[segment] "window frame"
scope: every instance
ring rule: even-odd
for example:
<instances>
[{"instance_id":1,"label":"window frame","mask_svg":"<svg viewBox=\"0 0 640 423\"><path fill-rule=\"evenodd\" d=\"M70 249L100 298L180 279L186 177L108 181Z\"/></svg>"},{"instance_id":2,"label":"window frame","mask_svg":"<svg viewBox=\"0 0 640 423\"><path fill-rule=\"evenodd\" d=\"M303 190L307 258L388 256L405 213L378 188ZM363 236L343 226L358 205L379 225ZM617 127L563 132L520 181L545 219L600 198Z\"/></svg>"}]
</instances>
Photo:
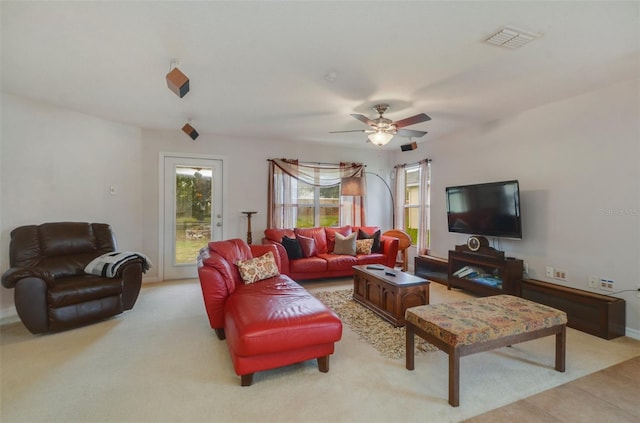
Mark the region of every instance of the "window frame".
<instances>
[{"instance_id":1,"label":"window frame","mask_svg":"<svg viewBox=\"0 0 640 423\"><path fill-rule=\"evenodd\" d=\"M404 168L405 178L404 186L405 198L405 204L403 204L404 220L403 218L404 226L403 230L409 234L411 239L411 245L414 246L418 244L418 238L420 227L419 211L420 207L419 199L420 185L420 168L418 164L411 164L413 165L408 165ZM415 229L415 239L408 227L411 220L409 216L410 211L414 211L419 215L415 218L418 226ZM409 203L409 187L417 187L417 191L418 195L415 203ZM411 172L417 172L417 182L411 181L411 185L409 179L408 174Z\"/></svg>"}]
</instances>

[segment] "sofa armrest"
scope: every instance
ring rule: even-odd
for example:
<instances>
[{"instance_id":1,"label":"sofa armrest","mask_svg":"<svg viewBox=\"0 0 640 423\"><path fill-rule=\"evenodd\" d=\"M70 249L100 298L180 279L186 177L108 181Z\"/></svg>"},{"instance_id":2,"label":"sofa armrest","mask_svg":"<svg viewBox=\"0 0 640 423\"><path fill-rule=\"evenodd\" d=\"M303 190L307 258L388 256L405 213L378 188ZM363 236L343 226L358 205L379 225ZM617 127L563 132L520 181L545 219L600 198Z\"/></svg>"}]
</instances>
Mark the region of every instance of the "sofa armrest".
<instances>
[{"instance_id":1,"label":"sofa armrest","mask_svg":"<svg viewBox=\"0 0 640 423\"><path fill-rule=\"evenodd\" d=\"M210 251L208 247L200 249L197 261L197 266L199 279L201 286L205 308L211 327L217 331L224 329L224 311L226 300L235 288L231 274L231 269L228 263L219 254Z\"/></svg>"},{"instance_id":2,"label":"sofa armrest","mask_svg":"<svg viewBox=\"0 0 640 423\"><path fill-rule=\"evenodd\" d=\"M270 251L273 253L276 264L278 267L279 272L282 272L282 267L281 263L280 254L276 246L277 245L269 244L258 245L256 244L249 245L251 250L253 257L258 257L263 255Z\"/></svg>"},{"instance_id":3,"label":"sofa armrest","mask_svg":"<svg viewBox=\"0 0 640 423\"><path fill-rule=\"evenodd\" d=\"M14 288L20 279L31 278L35 278L43 280L48 286L52 285L56 278L48 271L44 269L36 267L15 267L7 270L2 276L2 285L6 288Z\"/></svg>"},{"instance_id":4,"label":"sofa armrest","mask_svg":"<svg viewBox=\"0 0 640 423\"><path fill-rule=\"evenodd\" d=\"M279 269L281 274L290 275L290 265L288 256L286 250L282 244L267 238L262 238L262 245L272 245L276 247L279 259L280 264Z\"/></svg>"},{"instance_id":5,"label":"sofa armrest","mask_svg":"<svg viewBox=\"0 0 640 423\"><path fill-rule=\"evenodd\" d=\"M395 267L398 251L399 242L398 238L382 235L381 234L380 241L381 247L381 251L386 257L386 261L385 265L392 268Z\"/></svg>"}]
</instances>

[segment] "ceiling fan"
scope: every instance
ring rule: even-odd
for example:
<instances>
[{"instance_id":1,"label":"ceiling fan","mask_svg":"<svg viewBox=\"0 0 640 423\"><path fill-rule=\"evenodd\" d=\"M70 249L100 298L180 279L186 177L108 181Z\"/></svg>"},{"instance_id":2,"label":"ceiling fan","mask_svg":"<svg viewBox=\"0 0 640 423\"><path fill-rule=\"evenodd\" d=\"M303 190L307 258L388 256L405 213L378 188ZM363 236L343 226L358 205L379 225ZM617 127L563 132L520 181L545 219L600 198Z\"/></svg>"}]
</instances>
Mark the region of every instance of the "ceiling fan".
<instances>
[{"instance_id":1,"label":"ceiling fan","mask_svg":"<svg viewBox=\"0 0 640 423\"><path fill-rule=\"evenodd\" d=\"M389 119L383 117L383 115L390 106L387 104L377 104L372 108L379 113L379 117L372 120L361 114L351 114L351 116L370 126L371 129L352 130L340 131L332 131L329 133L364 132L370 134L368 137L369 141L379 146L385 145L396 135L406 137L423 137L428 132L406 129L400 129L407 126L431 120L429 116L423 113L394 122Z\"/></svg>"}]
</instances>

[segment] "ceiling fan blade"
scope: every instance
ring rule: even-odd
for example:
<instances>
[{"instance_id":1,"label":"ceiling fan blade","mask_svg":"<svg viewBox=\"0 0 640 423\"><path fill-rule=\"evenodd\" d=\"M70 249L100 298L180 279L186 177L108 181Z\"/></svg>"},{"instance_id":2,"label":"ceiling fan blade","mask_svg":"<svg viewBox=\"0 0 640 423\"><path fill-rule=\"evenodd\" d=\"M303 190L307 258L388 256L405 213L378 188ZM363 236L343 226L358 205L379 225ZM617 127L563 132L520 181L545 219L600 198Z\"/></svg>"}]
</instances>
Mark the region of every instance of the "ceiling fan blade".
<instances>
[{"instance_id":1,"label":"ceiling fan blade","mask_svg":"<svg viewBox=\"0 0 640 423\"><path fill-rule=\"evenodd\" d=\"M365 132L368 130L364 129L360 129L362 130L353 130L335 131L331 131L328 133L341 133L358 132Z\"/></svg>"},{"instance_id":2,"label":"ceiling fan blade","mask_svg":"<svg viewBox=\"0 0 640 423\"><path fill-rule=\"evenodd\" d=\"M423 113L407 118L394 122L394 124L396 128L400 128L411 125L431 120L431 118L427 115Z\"/></svg>"},{"instance_id":3,"label":"ceiling fan blade","mask_svg":"<svg viewBox=\"0 0 640 423\"><path fill-rule=\"evenodd\" d=\"M351 114L351 116L370 126L376 126L376 123L365 116L360 114Z\"/></svg>"},{"instance_id":4,"label":"ceiling fan blade","mask_svg":"<svg viewBox=\"0 0 640 423\"><path fill-rule=\"evenodd\" d=\"M396 131L396 135L404 137L421 137L428 133L425 131L421 131L404 129L400 129Z\"/></svg>"}]
</instances>

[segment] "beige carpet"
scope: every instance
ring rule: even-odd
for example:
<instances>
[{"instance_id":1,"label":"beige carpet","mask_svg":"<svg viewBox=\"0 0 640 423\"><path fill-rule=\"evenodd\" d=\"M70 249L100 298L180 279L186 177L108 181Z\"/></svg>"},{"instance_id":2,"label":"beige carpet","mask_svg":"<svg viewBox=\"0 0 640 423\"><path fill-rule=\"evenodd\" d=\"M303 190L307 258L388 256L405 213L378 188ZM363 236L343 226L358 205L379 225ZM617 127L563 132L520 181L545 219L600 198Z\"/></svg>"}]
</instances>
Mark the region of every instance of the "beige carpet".
<instances>
[{"instance_id":1,"label":"beige carpet","mask_svg":"<svg viewBox=\"0 0 640 423\"><path fill-rule=\"evenodd\" d=\"M395 327L365 307L353 300L353 288L331 291L323 291L315 293L316 297L336 312L344 324L348 325L351 330L358 334L359 338L372 346L385 357L404 360L406 347L406 332L404 327ZM438 348L415 336L415 354L437 351Z\"/></svg>"},{"instance_id":2,"label":"beige carpet","mask_svg":"<svg viewBox=\"0 0 640 423\"><path fill-rule=\"evenodd\" d=\"M461 407L453 408L447 404L447 355L439 351L416 356L415 371L406 371L403 360L386 358L345 325L342 339L337 345L327 374L319 373L315 360L255 375L252 387L239 387L239 379L233 372L225 342L217 340L205 317L199 283L194 280L145 285L134 310L101 323L54 335L32 336L18 323L0 326L0 421L7 422L387 422L457 422L599 370L640 354L640 342L625 338L607 341L573 330L568 331L567 372L559 373L554 370L554 338L549 337L490 352L472 355L461 360ZM431 303L459 300L467 295L432 284ZM350 288L349 280L305 284L312 292Z\"/></svg>"}]
</instances>

